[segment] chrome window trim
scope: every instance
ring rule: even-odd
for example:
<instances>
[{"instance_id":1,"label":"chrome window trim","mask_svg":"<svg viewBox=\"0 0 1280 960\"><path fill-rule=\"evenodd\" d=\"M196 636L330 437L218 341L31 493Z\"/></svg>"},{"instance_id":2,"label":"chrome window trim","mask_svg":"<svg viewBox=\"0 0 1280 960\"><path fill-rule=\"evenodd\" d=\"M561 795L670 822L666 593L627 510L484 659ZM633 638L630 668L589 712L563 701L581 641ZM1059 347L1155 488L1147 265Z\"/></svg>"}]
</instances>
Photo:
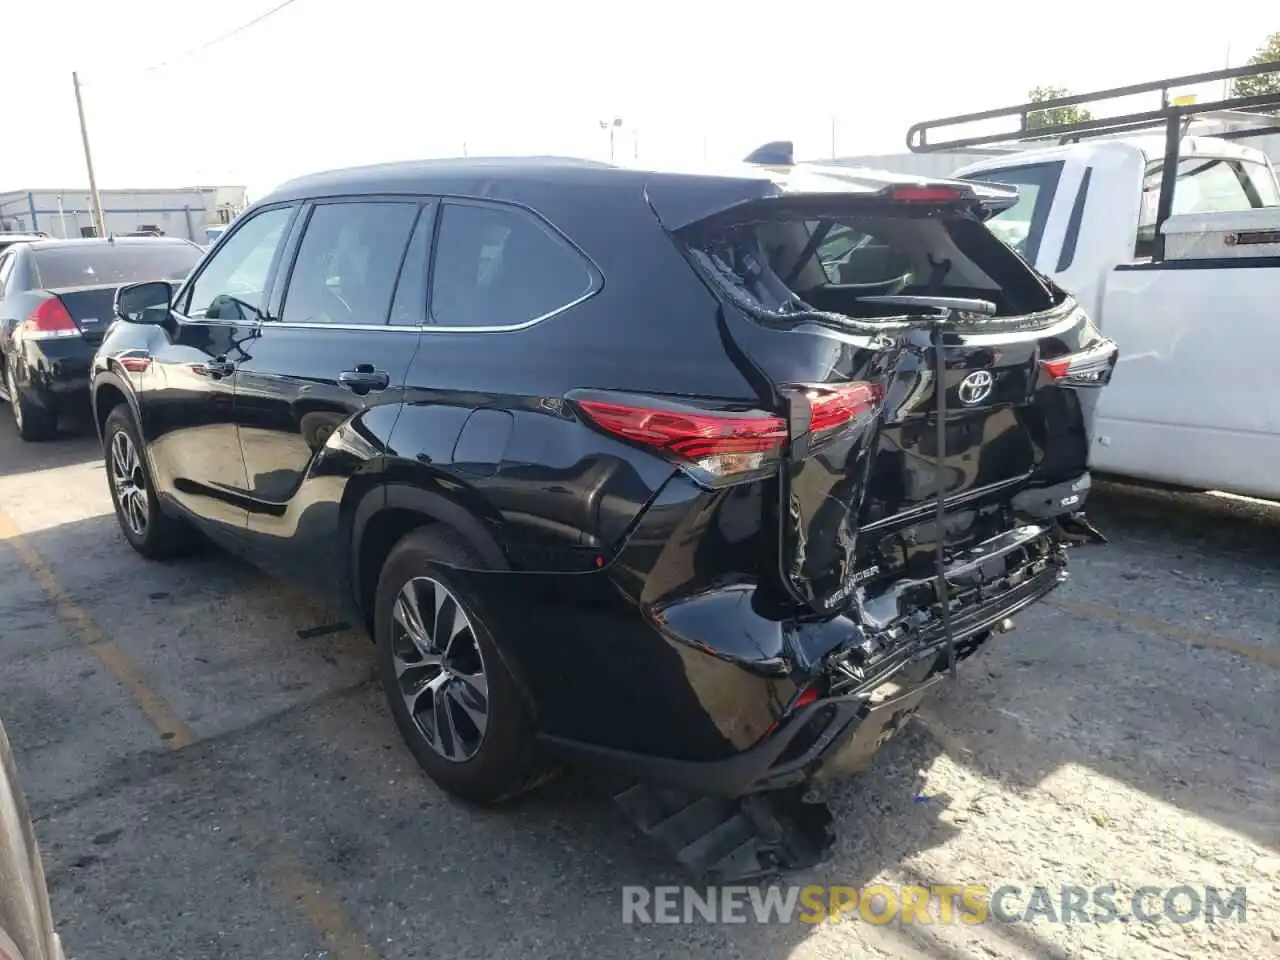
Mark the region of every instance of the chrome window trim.
<instances>
[{"instance_id":1,"label":"chrome window trim","mask_svg":"<svg viewBox=\"0 0 1280 960\"><path fill-rule=\"evenodd\" d=\"M256 325L264 327L358 331L386 331L449 334L464 333L504 333L525 330L577 307L599 294L605 284L603 272L591 257L573 240L533 208L513 201L442 194L390 194L366 195L356 194L330 196L278 202L255 211L255 215L274 209L296 205L299 209L331 202L417 202L438 217L446 204L519 210L533 219L538 227L582 259L590 284L589 288L572 301L532 319L508 324L442 324L431 321L430 295L434 278L435 245L439 234L439 220L433 227L428 283L427 320L418 324L393 324L387 321L366 324L360 323L287 322L269 316L256 320L209 320L187 317L171 307L171 312L180 322L222 325ZM175 293L174 302L178 301L187 286L199 278L192 274ZM208 260L207 256L199 265L203 267ZM219 237L219 245L226 236Z\"/></svg>"}]
</instances>

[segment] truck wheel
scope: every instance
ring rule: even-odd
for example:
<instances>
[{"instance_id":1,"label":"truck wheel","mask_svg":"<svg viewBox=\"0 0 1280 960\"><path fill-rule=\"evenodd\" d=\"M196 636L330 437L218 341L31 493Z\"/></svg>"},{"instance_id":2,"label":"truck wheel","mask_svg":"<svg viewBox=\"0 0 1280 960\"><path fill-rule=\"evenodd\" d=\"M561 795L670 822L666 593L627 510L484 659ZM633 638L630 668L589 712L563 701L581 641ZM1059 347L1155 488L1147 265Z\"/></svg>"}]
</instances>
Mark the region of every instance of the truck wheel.
<instances>
[{"instance_id":1,"label":"truck wheel","mask_svg":"<svg viewBox=\"0 0 1280 960\"><path fill-rule=\"evenodd\" d=\"M431 525L411 532L393 548L382 569L375 596L374 620L379 674L397 727L419 765L442 789L475 803L495 805L537 785L542 769L534 750L532 722L520 691L479 611L462 600L447 567L484 568L484 561L466 541L445 526Z\"/></svg>"}]
</instances>

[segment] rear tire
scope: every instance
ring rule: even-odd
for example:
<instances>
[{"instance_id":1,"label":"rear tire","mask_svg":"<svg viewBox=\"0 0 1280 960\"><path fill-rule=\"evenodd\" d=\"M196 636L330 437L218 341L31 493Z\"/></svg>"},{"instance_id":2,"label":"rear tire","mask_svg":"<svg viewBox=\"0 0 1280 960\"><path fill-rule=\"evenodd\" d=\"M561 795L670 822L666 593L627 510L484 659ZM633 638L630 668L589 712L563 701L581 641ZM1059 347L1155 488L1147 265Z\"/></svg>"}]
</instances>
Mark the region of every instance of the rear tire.
<instances>
[{"instance_id":1,"label":"rear tire","mask_svg":"<svg viewBox=\"0 0 1280 960\"><path fill-rule=\"evenodd\" d=\"M57 433L57 418L55 413L32 403L24 397L18 388L12 360L4 363L5 388L9 398L16 431L21 439L28 442L38 442L52 438Z\"/></svg>"},{"instance_id":2,"label":"rear tire","mask_svg":"<svg viewBox=\"0 0 1280 960\"><path fill-rule=\"evenodd\" d=\"M195 532L184 523L163 513L159 506L142 445L128 405L121 403L112 410L105 421L103 432L104 466L117 520L126 539L136 552L149 559L163 559L185 553L196 540Z\"/></svg>"},{"instance_id":3,"label":"rear tire","mask_svg":"<svg viewBox=\"0 0 1280 960\"><path fill-rule=\"evenodd\" d=\"M482 570L487 564L465 540L447 527L432 525L411 532L393 548L383 567L375 595L374 621L379 673L393 717L408 748L422 769L444 790L477 804L494 805L533 788L546 777L534 748L532 722L525 701L480 613L461 599L447 565Z\"/></svg>"}]
</instances>

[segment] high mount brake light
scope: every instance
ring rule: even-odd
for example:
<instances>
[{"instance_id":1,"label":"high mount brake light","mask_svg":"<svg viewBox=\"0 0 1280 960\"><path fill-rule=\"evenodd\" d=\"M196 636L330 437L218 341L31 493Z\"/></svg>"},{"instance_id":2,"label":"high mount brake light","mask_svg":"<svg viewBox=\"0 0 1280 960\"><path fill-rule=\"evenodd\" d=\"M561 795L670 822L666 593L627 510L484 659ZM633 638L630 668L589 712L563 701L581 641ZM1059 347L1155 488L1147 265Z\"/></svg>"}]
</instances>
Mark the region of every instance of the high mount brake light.
<instances>
[{"instance_id":1,"label":"high mount brake light","mask_svg":"<svg viewBox=\"0 0 1280 960\"><path fill-rule=\"evenodd\" d=\"M1079 352L1047 360L1040 361L1040 366L1051 380L1062 385L1081 386L1104 385L1110 380L1118 351L1115 341L1104 339Z\"/></svg>"},{"instance_id":2,"label":"high mount brake light","mask_svg":"<svg viewBox=\"0 0 1280 960\"><path fill-rule=\"evenodd\" d=\"M590 400L577 400L577 406L596 426L620 438L654 449L691 472L697 480L711 486L770 471L778 465L787 437L786 423L782 418L762 413L719 413L683 410Z\"/></svg>"},{"instance_id":3,"label":"high mount brake light","mask_svg":"<svg viewBox=\"0 0 1280 960\"><path fill-rule=\"evenodd\" d=\"M810 404L810 432L814 434L826 434L848 425L862 415L874 409L881 399L880 385L866 382L854 382L833 388L812 388L806 393Z\"/></svg>"},{"instance_id":4,"label":"high mount brake light","mask_svg":"<svg viewBox=\"0 0 1280 960\"><path fill-rule=\"evenodd\" d=\"M80 336L81 332L59 297L52 296L40 303L22 323L25 338L36 340Z\"/></svg>"},{"instance_id":5,"label":"high mount brake light","mask_svg":"<svg viewBox=\"0 0 1280 960\"><path fill-rule=\"evenodd\" d=\"M959 201L971 195L965 189L943 186L923 186L903 186L893 187L888 190L888 196L891 200L905 202L932 203L947 203Z\"/></svg>"}]
</instances>

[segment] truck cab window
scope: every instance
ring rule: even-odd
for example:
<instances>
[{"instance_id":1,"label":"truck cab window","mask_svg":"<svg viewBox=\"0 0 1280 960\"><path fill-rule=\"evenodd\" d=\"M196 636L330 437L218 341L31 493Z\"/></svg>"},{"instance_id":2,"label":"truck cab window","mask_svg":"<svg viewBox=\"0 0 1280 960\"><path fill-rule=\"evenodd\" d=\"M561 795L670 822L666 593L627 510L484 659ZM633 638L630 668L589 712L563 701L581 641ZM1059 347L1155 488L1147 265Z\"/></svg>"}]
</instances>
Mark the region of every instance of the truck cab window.
<instances>
[{"instance_id":1,"label":"truck cab window","mask_svg":"<svg viewBox=\"0 0 1280 960\"><path fill-rule=\"evenodd\" d=\"M1192 156L1179 160L1171 214L1208 213L1225 213L1278 205L1277 190L1274 176L1261 164L1231 158ZM1148 165L1143 184L1142 200L1135 246L1135 257L1149 257L1153 254L1157 210L1163 174L1163 161L1157 161Z\"/></svg>"}]
</instances>

